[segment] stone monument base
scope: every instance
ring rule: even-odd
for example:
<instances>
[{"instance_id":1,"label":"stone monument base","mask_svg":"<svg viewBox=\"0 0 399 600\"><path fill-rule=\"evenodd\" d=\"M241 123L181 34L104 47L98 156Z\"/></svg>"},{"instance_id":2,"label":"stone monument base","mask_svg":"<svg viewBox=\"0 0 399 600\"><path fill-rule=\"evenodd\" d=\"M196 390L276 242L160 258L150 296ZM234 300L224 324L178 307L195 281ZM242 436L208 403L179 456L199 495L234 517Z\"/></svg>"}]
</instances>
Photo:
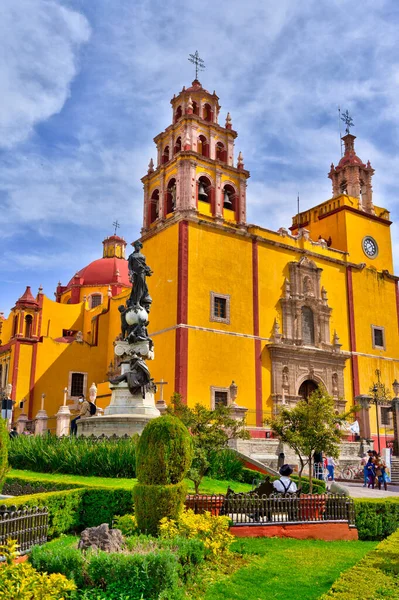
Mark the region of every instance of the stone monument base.
<instances>
[{"instance_id":1,"label":"stone monument base","mask_svg":"<svg viewBox=\"0 0 399 600\"><path fill-rule=\"evenodd\" d=\"M111 385L112 394L110 404L104 411L104 415L95 416L79 419L77 422L78 429L77 436L89 436L93 435L97 437L102 435L109 436L115 435L121 437L127 435L131 436L136 433L140 434L148 422L154 418L158 417L162 414L155 405L154 392L146 392L144 396L140 393L133 395L130 392L126 383L122 382L117 385Z\"/></svg>"}]
</instances>

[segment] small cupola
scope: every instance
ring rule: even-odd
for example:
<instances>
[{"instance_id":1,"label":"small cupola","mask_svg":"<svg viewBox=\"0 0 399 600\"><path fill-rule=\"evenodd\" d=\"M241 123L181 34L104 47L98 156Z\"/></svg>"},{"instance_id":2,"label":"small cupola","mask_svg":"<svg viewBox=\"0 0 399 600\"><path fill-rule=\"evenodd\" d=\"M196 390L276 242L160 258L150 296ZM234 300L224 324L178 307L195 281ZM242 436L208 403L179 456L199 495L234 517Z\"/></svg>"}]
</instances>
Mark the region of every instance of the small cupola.
<instances>
[{"instance_id":1,"label":"small cupola","mask_svg":"<svg viewBox=\"0 0 399 600\"><path fill-rule=\"evenodd\" d=\"M110 236L103 240L103 258L125 258L125 250L127 243L123 238L114 234Z\"/></svg>"}]
</instances>

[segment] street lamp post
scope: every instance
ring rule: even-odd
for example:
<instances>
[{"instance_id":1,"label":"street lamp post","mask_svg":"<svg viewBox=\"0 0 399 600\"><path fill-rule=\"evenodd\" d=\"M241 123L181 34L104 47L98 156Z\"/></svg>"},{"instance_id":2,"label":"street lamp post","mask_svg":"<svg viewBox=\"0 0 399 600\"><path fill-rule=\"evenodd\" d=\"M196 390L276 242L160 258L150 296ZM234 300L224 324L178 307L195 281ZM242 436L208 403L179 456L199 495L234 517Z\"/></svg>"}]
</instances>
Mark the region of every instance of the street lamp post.
<instances>
[{"instance_id":1,"label":"street lamp post","mask_svg":"<svg viewBox=\"0 0 399 600\"><path fill-rule=\"evenodd\" d=\"M379 425L378 404L378 388L376 384L373 387L373 399L376 409L376 419L377 431L378 449L378 453L380 453L380 438Z\"/></svg>"}]
</instances>

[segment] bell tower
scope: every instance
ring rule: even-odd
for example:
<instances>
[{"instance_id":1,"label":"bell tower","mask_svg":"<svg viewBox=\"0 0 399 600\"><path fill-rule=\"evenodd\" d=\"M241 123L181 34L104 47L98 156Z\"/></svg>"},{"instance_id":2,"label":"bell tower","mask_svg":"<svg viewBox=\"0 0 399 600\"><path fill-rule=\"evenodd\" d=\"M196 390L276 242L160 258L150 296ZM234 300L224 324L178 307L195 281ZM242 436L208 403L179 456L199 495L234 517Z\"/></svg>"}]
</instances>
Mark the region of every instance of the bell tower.
<instances>
[{"instance_id":1,"label":"bell tower","mask_svg":"<svg viewBox=\"0 0 399 600\"><path fill-rule=\"evenodd\" d=\"M250 173L245 169L243 158L240 151L235 167L234 144L237 133L232 127L232 122L229 112L226 117L224 127L218 123L220 110L219 99L215 92L211 93L202 87L197 77L188 88L183 87L180 93L171 100L172 110L172 124L154 138L157 149L156 165L151 158L147 173L142 179L144 187L144 213L142 233L162 227L166 221L179 215L195 214L224 224L242 226L246 225L246 182Z\"/></svg>"}]
</instances>

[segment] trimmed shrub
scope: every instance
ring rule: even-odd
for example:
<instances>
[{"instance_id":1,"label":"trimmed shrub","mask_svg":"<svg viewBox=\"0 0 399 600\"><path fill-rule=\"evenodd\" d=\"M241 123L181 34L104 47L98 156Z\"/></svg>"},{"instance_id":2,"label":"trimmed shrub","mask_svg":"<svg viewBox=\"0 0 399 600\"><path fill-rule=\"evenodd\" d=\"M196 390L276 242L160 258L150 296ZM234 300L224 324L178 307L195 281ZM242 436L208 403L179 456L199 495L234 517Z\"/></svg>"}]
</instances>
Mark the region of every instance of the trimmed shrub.
<instances>
[{"instance_id":1,"label":"trimmed shrub","mask_svg":"<svg viewBox=\"0 0 399 600\"><path fill-rule=\"evenodd\" d=\"M138 481L143 484L152 484L167 485L179 483L186 475L190 467L193 455L192 441L187 429L178 418L168 415L151 420L144 429L139 440L136 452L137 456L136 468Z\"/></svg>"},{"instance_id":2,"label":"trimmed shrub","mask_svg":"<svg viewBox=\"0 0 399 600\"><path fill-rule=\"evenodd\" d=\"M11 466L16 469L29 469L40 472L56 472L88 476L111 477L122 477L135 478L137 436L128 439L98 440L82 437L66 437L58 438L54 436L19 436L13 439L9 449L9 461Z\"/></svg>"},{"instance_id":3,"label":"trimmed shrub","mask_svg":"<svg viewBox=\"0 0 399 600\"><path fill-rule=\"evenodd\" d=\"M185 581L194 573L198 565L202 563L205 559L206 551L204 543L199 538L188 539L177 536L174 538L166 540L162 540L162 545L171 549L171 551L177 555L180 567L179 572L180 577Z\"/></svg>"},{"instance_id":4,"label":"trimmed shrub","mask_svg":"<svg viewBox=\"0 0 399 600\"><path fill-rule=\"evenodd\" d=\"M106 522L111 525L113 520L116 515L123 515L133 512L133 499L132 490L120 488L96 488L85 488L80 507L80 523L82 528L96 526Z\"/></svg>"},{"instance_id":5,"label":"trimmed shrub","mask_svg":"<svg viewBox=\"0 0 399 600\"><path fill-rule=\"evenodd\" d=\"M76 484L60 483L52 481L41 481L29 480L25 478L8 474L3 489L3 493L7 495L18 496L28 495L56 491L81 488L83 484Z\"/></svg>"},{"instance_id":6,"label":"trimmed shrub","mask_svg":"<svg viewBox=\"0 0 399 600\"><path fill-rule=\"evenodd\" d=\"M245 469L242 462L234 451L228 448L218 452L214 452L210 455L209 460L210 465L206 475L211 478L219 480L227 480L244 481L244 475L243 473L244 469L249 471L249 469ZM252 483L253 477L252 478L248 483Z\"/></svg>"},{"instance_id":7,"label":"trimmed shrub","mask_svg":"<svg viewBox=\"0 0 399 600\"><path fill-rule=\"evenodd\" d=\"M399 574L399 564L398 560L399 552L399 531L398 531L379 544L375 550L370 552L358 563L350 569L345 571L333 585L329 591L321 597L321 600L327 600L331 599L342 600L379 600L383 598L388 598L395 599L399 598L398 582Z\"/></svg>"},{"instance_id":8,"label":"trimmed shrub","mask_svg":"<svg viewBox=\"0 0 399 600\"><path fill-rule=\"evenodd\" d=\"M166 517L173 519L177 519L187 495L187 489L184 481L174 485L159 485L137 484L133 490L133 496L135 508L135 515L137 519L139 530L144 533L154 535L158 535L159 524L160 520Z\"/></svg>"},{"instance_id":9,"label":"trimmed shrub","mask_svg":"<svg viewBox=\"0 0 399 600\"><path fill-rule=\"evenodd\" d=\"M381 499L354 499L356 517L355 521L360 540L382 540L396 531L399 527L399 499L392 497Z\"/></svg>"},{"instance_id":10,"label":"trimmed shrub","mask_svg":"<svg viewBox=\"0 0 399 600\"><path fill-rule=\"evenodd\" d=\"M131 514L127 514L122 516L116 516L113 523L113 527L120 529L123 535L128 536L135 536L138 532L137 520L135 516Z\"/></svg>"},{"instance_id":11,"label":"trimmed shrub","mask_svg":"<svg viewBox=\"0 0 399 600\"><path fill-rule=\"evenodd\" d=\"M41 546L38 545L33 547L29 556L29 560L34 568L42 572L53 573L61 573L70 579L73 579L77 586L81 587L85 584L84 573L83 574L85 559L83 553L77 549L77 539L73 536L65 536L49 542Z\"/></svg>"}]
</instances>

